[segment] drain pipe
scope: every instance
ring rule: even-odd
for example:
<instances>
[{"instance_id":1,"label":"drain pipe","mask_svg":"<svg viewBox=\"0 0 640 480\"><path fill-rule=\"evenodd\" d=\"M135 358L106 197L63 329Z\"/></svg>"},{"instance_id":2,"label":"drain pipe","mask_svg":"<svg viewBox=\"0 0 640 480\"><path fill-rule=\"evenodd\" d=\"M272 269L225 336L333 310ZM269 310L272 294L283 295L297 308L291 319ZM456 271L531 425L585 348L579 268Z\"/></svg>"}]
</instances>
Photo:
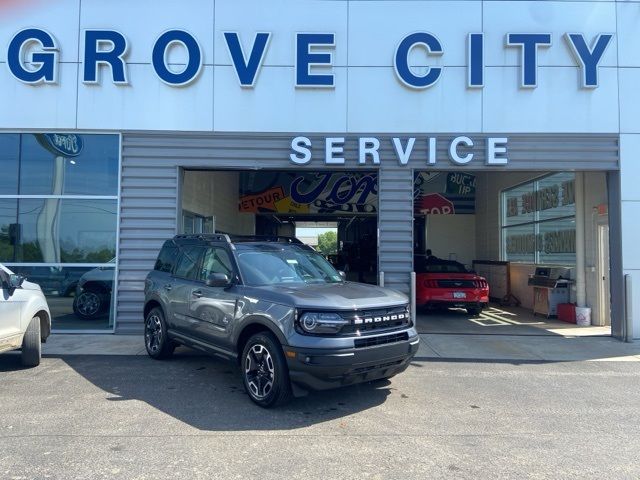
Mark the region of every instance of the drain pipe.
<instances>
[{"instance_id":1,"label":"drain pipe","mask_svg":"<svg viewBox=\"0 0 640 480\"><path fill-rule=\"evenodd\" d=\"M414 326L416 325L416 273L412 271L410 275L411 287L410 292L411 294L410 299L411 319Z\"/></svg>"},{"instance_id":2,"label":"drain pipe","mask_svg":"<svg viewBox=\"0 0 640 480\"><path fill-rule=\"evenodd\" d=\"M625 277L625 333L624 338L625 342L629 343L633 343L633 310L632 306L633 300L632 276L628 274Z\"/></svg>"},{"instance_id":3,"label":"drain pipe","mask_svg":"<svg viewBox=\"0 0 640 480\"><path fill-rule=\"evenodd\" d=\"M384 271L380 271L379 274L379 285L380 287L384 287L385 285L385 276Z\"/></svg>"},{"instance_id":4,"label":"drain pipe","mask_svg":"<svg viewBox=\"0 0 640 480\"><path fill-rule=\"evenodd\" d=\"M575 247L576 257L576 302L578 307L586 307L586 288L585 255L585 199L584 176L584 172L576 172L575 177L575 181L576 229Z\"/></svg>"}]
</instances>

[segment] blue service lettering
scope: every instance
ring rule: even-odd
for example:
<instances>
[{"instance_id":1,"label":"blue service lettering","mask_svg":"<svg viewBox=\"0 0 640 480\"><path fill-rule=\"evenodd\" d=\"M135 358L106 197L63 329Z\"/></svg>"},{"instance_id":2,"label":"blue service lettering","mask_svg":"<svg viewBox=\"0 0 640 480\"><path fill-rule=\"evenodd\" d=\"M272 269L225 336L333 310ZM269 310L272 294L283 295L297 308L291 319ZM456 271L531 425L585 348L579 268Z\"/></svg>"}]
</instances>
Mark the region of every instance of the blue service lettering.
<instances>
[{"instance_id":1,"label":"blue service lettering","mask_svg":"<svg viewBox=\"0 0 640 480\"><path fill-rule=\"evenodd\" d=\"M56 83L60 52L53 36L44 30L37 28L26 28L12 37L7 50L7 65L13 76L19 81L27 84ZM196 38L184 30L174 29L165 32L156 40L151 53L151 61L158 78L169 86L177 87L189 84L198 78L203 66L203 52ZM335 76L332 69L336 38L335 33L297 33L294 38L295 46L295 86L301 88L335 88ZM107 66L111 71L111 81L117 85L128 85L126 59L128 44L125 35L114 30L94 29L84 31L83 83L99 83L99 66ZM409 34L402 38L394 53L393 61L395 73L400 83L411 89L425 89L433 86L441 77L445 66L427 66L424 72L418 73L411 68L409 58L415 48L423 49L427 57L443 56L444 49L437 37L431 33L421 31ZM234 32L224 32L223 37L241 87L254 88L273 35L270 31L256 33L249 52L244 51L239 34ZM615 34L599 32L589 46L583 34L567 33L564 37L580 70L581 88L592 89L599 86L598 69ZM552 46L552 35L548 33L506 33L505 48L520 48L521 64L521 88L535 88L537 84L538 50ZM484 88L484 32L467 34L467 88ZM186 67L178 72L168 66L167 51L177 44L185 48L188 58ZM300 153L306 154L302 145Z\"/></svg>"},{"instance_id":2,"label":"blue service lettering","mask_svg":"<svg viewBox=\"0 0 640 480\"><path fill-rule=\"evenodd\" d=\"M256 33L252 48L248 59L247 59L241 44L238 33L233 32L225 32L224 35L228 50L232 60L241 86L244 87L254 87L259 70L262 66L267 49L271 34L267 32Z\"/></svg>"},{"instance_id":3,"label":"blue service lettering","mask_svg":"<svg viewBox=\"0 0 640 480\"><path fill-rule=\"evenodd\" d=\"M508 33L506 45L509 47L521 47L521 86L524 88L533 88L537 87L537 57L538 47L551 47L551 34L545 33L529 34L531 33Z\"/></svg>"},{"instance_id":4,"label":"blue service lettering","mask_svg":"<svg viewBox=\"0 0 640 480\"><path fill-rule=\"evenodd\" d=\"M320 47L327 49L331 49L335 48L335 34L331 33L298 33L296 36L296 87L319 87L330 88L335 86L335 81L333 73L311 73L312 67L319 68L326 68L332 66L333 57L331 52L321 52L315 51Z\"/></svg>"},{"instance_id":5,"label":"blue service lettering","mask_svg":"<svg viewBox=\"0 0 640 480\"><path fill-rule=\"evenodd\" d=\"M126 38L121 33L111 30L85 30L85 44L83 78L83 83L99 83L98 74L98 67L102 65L109 66L112 73L112 82L116 84L128 85L126 64L124 58L128 49L128 44ZM107 49L103 48L107 45Z\"/></svg>"},{"instance_id":6,"label":"blue service lettering","mask_svg":"<svg viewBox=\"0 0 640 480\"><path fill-rule=\"evenodd\" d=\"M50 83L56 83L56 78L58 59L58 51L56 43L52 35L42 29L30 28L21 31L16 34L11 41L8 48L7 63L10 70L14 77L20 81L27 84ZM40 44L42 52L35 52L31 54L30 63L38 68L32 70L25 68L22 55L24 47L35 42Z\"/></svg>"},{"instance_id":7,"label":"blue service lettering","mask_svg":"<svg viewBox=\"0 0 640 480\"><path fill-rule=\"evenodd\" d=\"M438 80L442 72L442 68L438 67L428 67L426 73L421 76L415 74L409 65L409 53L416 47L420 46L424 48L428 55L442 56L443 52L443 48L439 40L432 34L425 32L417 32L406 36L400 43L396 51L394 62L395 72L402 83L411 88L422 89L433 86Z\"/></svg>"},{"instance_id":8,"label":"blue service lettering","mask_svg":"<svg viewBox=\"0 0 640 480\"><path fill-rule=\"evenodd\" d=\"M479 88L484 86L484 33L470 33L468 41L468 88Z\"/></svg>"},{"instance_id":9,"label":"blue service lettering","mask_svg":"<svg viewBox=\"0 0 640 480\"><path fill-rule=\"evenodd\" d=\"M601 34L597 35L593 43L593 47L589 48L582 34L573 34L567 33L565 37L573 53L581 68L581 86L584 88L594 88L598 86L598 66L605 52L613 37L613 34Z\"/></svg>"},{"instance_id":10,"label":"blue service lettering","mask_svg":"<svg viewBox=\"0 0 640 480\"><path fill-rule=\"evenodd\" d=\"M152 57L152 61L154 69L159 78L165 83L171 86L182 86L187 85L196 79L200 72L202 67L202 54L201 49L196 39L186 31L180 30L170 30L163 33L156 42L153 48ZM170 69L167 64L166 57L167 49L175 44L179 44L186 48L188 56L187 66L180 72L175 72Z\"/></svg>"}]
</instances>

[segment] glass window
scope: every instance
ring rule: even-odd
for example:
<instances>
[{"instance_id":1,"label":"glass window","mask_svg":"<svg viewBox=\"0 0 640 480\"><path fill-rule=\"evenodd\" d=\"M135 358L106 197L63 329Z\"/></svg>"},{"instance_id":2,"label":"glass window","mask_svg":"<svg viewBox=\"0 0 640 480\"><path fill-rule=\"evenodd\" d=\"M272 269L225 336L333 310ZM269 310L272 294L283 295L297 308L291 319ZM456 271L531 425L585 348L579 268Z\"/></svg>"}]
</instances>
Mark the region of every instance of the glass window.
<instances>
[{"instance_id":1,"label":"glass window","mask_svg":"<svg viewBox=\"0 0 640 480\"><path fill-rule=\"evenodd\" d=\"M42 289L46 297L52 316L52 328L60 330L97 329L110 329L113 325L113 315L111 306L113 302L113 288L115 271L113 267L90 267L10 266L12 271L26 276L28 281L38 284Z\"/></svg>"},{"instance_id":2,"label":"glass window","mask_svg":"<svg viewBox=\"0 0 640 480\"><path fill-rule=\"evenodd\" d=\"M539 258L540 263L561 264L574 264L576 256L576 237L575 218L562 219L549 221L540 223L539 228L540 247Z\"/></svg>"},{"instance_id":3,"label":"glass window","mask_svg":"<svg viewBox=\"0 0 640 480\"><path fill-rule=\"evenodd\" d=\"M503 258L508 261L532 263L543 263L571 265L575 263L575 173L563 172L545 176L524 184L502 192L502 204L503 208L502 221Z\"/></svg>"},{"instance_id":4,"label":"glass window","mask_svg":"<svg viewBox=\"0 0 640 480\"><path fill-rule=\"evenodd\" d=\"M509 261L531 263L535 263L537 247L536 245L535 222L530 224L518 225L507 228L503 230L506 259Z\"/></svg>"},{"instance_id":5,"label":"glass window","mask_svg":"<svg viewBox=\"0 0 640 480\"><path fill-rule=\"evenodd\" d=\"M562 217L575 216L575 175L572 173L559 173L542 178L537 183L538 187L539 207L539 215L538 220L542 221Z\"/></svg>"},{"instance_id":6,"label":"glass window","mask_svg":"<svg viewBox=\"0 0 640 480\"><path fill-rule=\"evenodd\" d=\"M119 161L119 137L115 135L87 135L63 133L28 134L0 134L0 195L16 197L0 199L0 262L10 265L11 270L24 274L32 281L39 284L47 297L52 314L52 326L57 329L99 329L112 327L114 314L112 297L115 272ZM71 263L80 265L72 267L64 266ZM27 195L36 198L19 198ZM99 196L111 199L95 199Z\"/></svg>"},{"instance_id":7,"label":"glass window","mask_svg":"<svg viewBox=\"0 0 640 480\"><path fill-rule=\"evenodd\" d=\"M518 186L503 192L503 226L507 226L531 222L535 221L535 196L534 183L527 184Z\"/></svg>"},{"instance_id":8,"label":"glass window","mask_svg":"<svg viewBox=\"0 0 640 480\"><path fill-rule=\"evenodd\" d=\"M231 278L233 274L232 264L228 254L223 248L216 247L212 247L207 249L204 256L202 268L200 273L199 280L206 281L209 276L214 273L219 273L224 274Z\"/></svg>"},{"instance_id":9,"label":"glass window","mask_svg":"<svg viewBox=\"0 0 640 480\"><path fill-rule=\"evenodd\" d=\"M113 135L68 135L46 134L22 134L20 181L20 195L85 195L116 196L118 179L118 137ZM71 143L69 151L79 150L77 154L66 154L55 149L52 144L58 136L62 145ZM73 142L64 140L68 137L77 137Z\"/></svg>"},{"instance_id":10,"label":"glass window","mask_svg":"<svg viewBox=\"0 0 640 480\"><path fill-rule=\"evenodd\" d=\"M15 257L15 262L74 263L106 263L115 257L116 244L117 200L38 199L20 199L19 204L18 222L20 231L20 240Z\"/></svg>"},{"instance_id":11,"label":"glass window","mask_svg":"<svg viewBox=\"0 0 640 480\"><path fill-rule=\"evenodd\" d=\"M170 273L172 272L178 255L179 251L176 245L171 241L166 241L160 252L154 268L156 271L160 271Z\"/></svg>"},{"instance_id":12,"label":"glass window","mask_svg":"<svg viewBox=\"0 0 640 480\"><path fill-rule=\"evenodd\" d=\"M198 267L204 249L201 247L184 247L180 256L175 271L175 276L178 277L188 279L196 279Z\"/></svg>"},{"instance_id":13,"label":"glass window","mask_svg":"<svg viewBox=\"0 0 640 480\"><path fill-rule=\"evenodd\" d=\"M0 170L2 173L0 176L0 195L18 195L19 158L20 142L20 134L0 134Z\"/></svg>"},{"instance_id":14,"label":"glass window","mask_svg":"<svg viewBox=\"0 0 640 480\"><path fill-rule=\"evenodd\" d=\"M16 234L17 230L16 220L17 216L17 200L13 199L0 199L0 262L6 263L14 261L15 255L15 246L17 242Z\"/></svg>"}]
</instances>

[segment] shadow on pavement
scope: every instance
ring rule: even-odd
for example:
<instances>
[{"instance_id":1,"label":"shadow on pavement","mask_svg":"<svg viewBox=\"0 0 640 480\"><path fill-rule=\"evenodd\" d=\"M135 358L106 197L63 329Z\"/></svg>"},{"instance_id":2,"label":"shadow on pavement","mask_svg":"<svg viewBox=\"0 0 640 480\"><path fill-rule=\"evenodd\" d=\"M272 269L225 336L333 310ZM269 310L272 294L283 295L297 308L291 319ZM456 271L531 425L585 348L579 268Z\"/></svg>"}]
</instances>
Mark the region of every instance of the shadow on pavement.
<instances>
[{"instance_id":1,"label":"shadow on pavement","mask_svg":"<svg viewBox=\"0 0 640 480\"><path fill-rule=\"evenodd\" d=\"M106 400L116 402L134 400L141 401L187 424L204 431L283 430L301 428L350 415L381 405L391 392L390 381L381 381L322 392L311 392L308 397L294 399L290 404L275 409L265 410L253 404L244 390L239 370L233 363L204 356L195 356L190 353L177 353L172 359L161 361L153 360L146 356L57 356L82 377L109 394ZM8 362L0 357L0 369Z\"/></svg>"},{"instance_id":2,"label":"shadow on pavement","mask_svg":"<svg viewBox=\"0 0 640 480\"><path fill-rule=\"evenodd\" d=\"M17 371L24 370L29 370L34 367L26 367L22 365L21 360L21 355L19 351L13 351L0 354L0 373Z\"/></svg>"}]
</instances>

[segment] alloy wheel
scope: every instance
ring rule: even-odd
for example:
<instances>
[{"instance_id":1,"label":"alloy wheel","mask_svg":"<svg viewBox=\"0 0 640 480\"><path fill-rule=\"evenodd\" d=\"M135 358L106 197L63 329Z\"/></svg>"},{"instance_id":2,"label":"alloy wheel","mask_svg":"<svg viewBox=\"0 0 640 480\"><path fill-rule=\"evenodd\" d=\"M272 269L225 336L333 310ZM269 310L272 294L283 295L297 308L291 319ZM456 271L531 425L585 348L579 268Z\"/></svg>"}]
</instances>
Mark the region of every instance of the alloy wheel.
<instances>
[{"instance_id":1,"label":"alloy wheel","mask_svg":"<svg viewBox=\"0 0 640 480\"><path fill-rule=\"evenodd\" d=\"M147 350L152 353L156 353L160 350L163 336L161 319L158 315L154 314L148 317L146 321L145 328L145 339Z\"/></svg>"},{"instance_id":2,"label":"alloy wheel","mask_svg":"<svg viewBox=\"0 0 640 480\"><path fill-rule=\"evenodd\" d=\"M82 292L78 297L76 301L76 307L79 313L83 316L87 317L91 317L97 314L100 308L101 303L100 298L96 293L92 292Z\"/></svg>"},{"instance_id":3,"label":"alloy wheel","mask_svg":"<svg viewBox=\"0 0 640 480\"><path fill-rule=\"evenodd\" d=\"M256 399L264 399L272 391L275 377L275 369L273 359L268 349L263 344L255 344L249 350L246 355L244 363L245 367L245 379L251 393Z\"/></svg>"}]
</instances>

